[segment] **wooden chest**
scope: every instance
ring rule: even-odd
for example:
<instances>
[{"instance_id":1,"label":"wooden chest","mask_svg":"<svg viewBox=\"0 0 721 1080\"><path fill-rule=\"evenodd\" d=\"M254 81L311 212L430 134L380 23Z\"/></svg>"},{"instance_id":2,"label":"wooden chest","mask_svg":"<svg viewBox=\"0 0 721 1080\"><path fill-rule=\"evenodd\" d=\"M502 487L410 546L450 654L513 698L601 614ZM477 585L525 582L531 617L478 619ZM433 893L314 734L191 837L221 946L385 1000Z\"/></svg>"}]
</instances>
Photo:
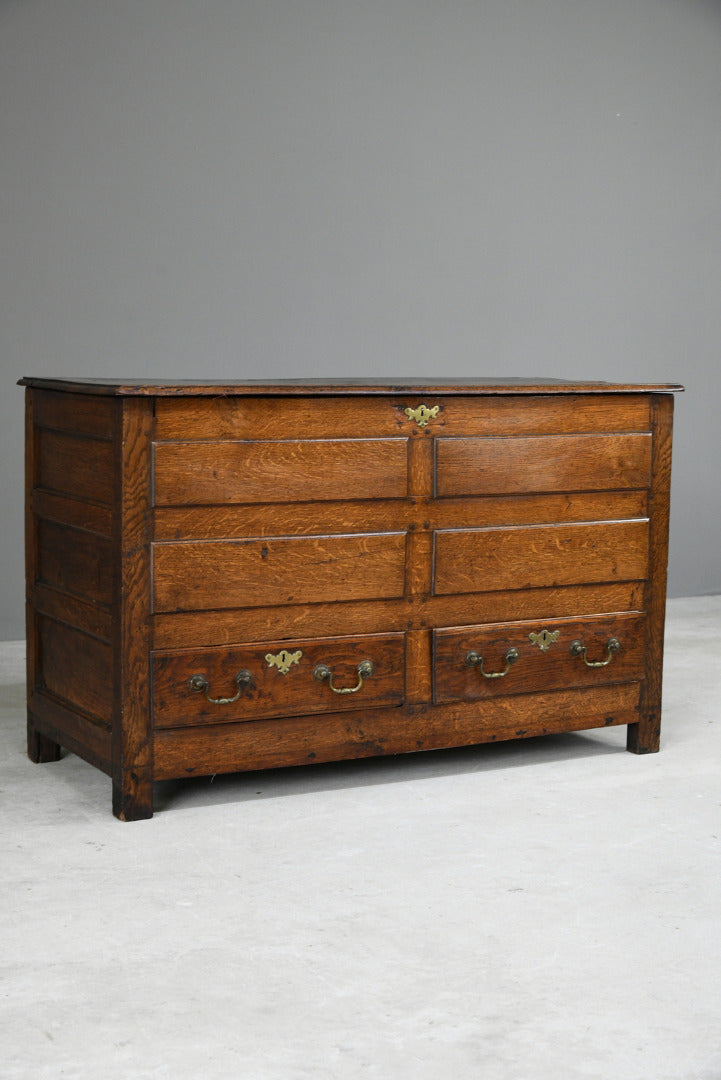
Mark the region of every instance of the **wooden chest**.
<instances>
[{"instance_id":1,"label":"wooden chest","mask_svg":"<svg viewBox=\"0 0 721 1080\"><path fill-rule=\"evenodd\" d=\"M64 746L112 776L114 813L124 821L152 816L154 780L431 749L621 724L628 725L628 749L641 754L659 747L673 396L676 386L637 386L545 380L288 382L224 384L132 383L27 378L27 543L28 743L32 761L55 761Z\"/></svg>"}]
</instances>

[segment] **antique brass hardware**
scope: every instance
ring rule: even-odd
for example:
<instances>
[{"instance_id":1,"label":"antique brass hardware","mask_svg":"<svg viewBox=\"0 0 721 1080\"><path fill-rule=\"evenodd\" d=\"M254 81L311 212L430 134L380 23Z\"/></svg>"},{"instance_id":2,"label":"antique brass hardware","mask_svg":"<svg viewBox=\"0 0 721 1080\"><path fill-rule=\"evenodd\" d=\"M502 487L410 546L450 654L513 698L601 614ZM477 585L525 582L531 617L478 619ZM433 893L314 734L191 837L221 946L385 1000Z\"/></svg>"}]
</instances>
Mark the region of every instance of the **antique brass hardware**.
<instances>
[{"instance_id":1,"label":"antique brass hardware","mask_svg":"<svg viewBox=\"0 0 721 1080\"><path fill-rule=\"evenodd\" d=\"M437 415L440 409L438 405L428 408L426 405L422 404L413 409L407 406L404 411L408 418L414 420L422 428L426 427L430 419L434 419Z\"/></svg>"},{"instance_id":2,"label":"antique brass hardware","mask_svg":"<svg viewBox=\"0 0 721 1080\"><path fill-rule=\"evenodd\" d=\"M555 643L558 639L560 635L560 630L550 632L545 629L538 633L532 632L529 634L529 638L532 643L538 646L541 651L547 651L551 644Z\"/></svg>"},{"instance_id":3,"label":"antique brass hardware","mask_svg":"<svg viewBox=\"0 0 721 1080\"><path fill-rule=\"evenodd\" d=\"M243 691L251 681L251 674L247 669L243 669L236 674L235 679L238 688L236 693L233 697L227 698L212 698L209 694L209 683L203 674L196 674L191 677L189 681L189 686L191 690L198 692L205 692L206 697L209 702L215 705L225 705L233 703L239 699Z\"/></svg>"},{"instance_id":4,"label":"antique brass hardware","mask_svg":"<svg viewBox=\"0 0 721 1080\"><path fill-rule=\"evenodd\" d=\"M466 663L470 666L475 666L485 678L499 678L504 676L509 672L510 668L519 658L519 651L515 648L511 648L506 651L504 658L507 663L503 671L489 673L483 670L484 659L476 651L470 651L466 657Z\"/></svg>"},{"instance_id":5,"label":"antique brass hardware","mask_svg":"<svg viewBox=\"0 0 721 1080\"><path fill-rule=\"evenodd\" d=\"M357 669L358 681L356 685L352 687L336 687L333 683L333 674L331 669L326 665L321 663L316 666L313 673L315 678L320 681L327 680L331 690L336 693L341 694L345 694L354 693L361 689L364 680L370 677L373 673L374 669L371 661L365 660L358 664Z\"/></svg>"},{"instance_id":6,"label":"antique brass hardware","mask_svg":"<svg viewBox=\"0 0 721 1080\"><path fill-rule=\"evenodd\" d=\"M593 668L599 668L607 666L621 647L620 641L616 638L612 636L607 643L607 659L600 661L589 661L586 656L586 647L578 640L573 641L570 646L570 652L573 657L581 657L586 666Z\"/></svg>"},{"instance_id":7,"label":"antique brass hardware","mask_svg":"<svg viewBox=\"0 0 721 1080\"><path fill-rule=\"evenodd\" d=\"M302 656L302 649L291 653L283 649L277 654L273 654L269 653L265 655L265 659L269 667L276 667L281 676L287 674L291 666L299 663Z\"/></svg>"}]
</instances>

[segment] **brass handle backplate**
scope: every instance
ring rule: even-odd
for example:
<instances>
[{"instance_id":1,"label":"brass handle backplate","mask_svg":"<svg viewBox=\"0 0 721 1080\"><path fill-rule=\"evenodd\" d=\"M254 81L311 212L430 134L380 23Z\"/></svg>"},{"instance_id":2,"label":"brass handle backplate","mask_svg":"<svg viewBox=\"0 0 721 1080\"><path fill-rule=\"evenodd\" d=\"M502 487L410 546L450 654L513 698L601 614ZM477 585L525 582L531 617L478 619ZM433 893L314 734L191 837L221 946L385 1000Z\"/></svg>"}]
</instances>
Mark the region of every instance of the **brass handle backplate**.
<instances>
[{"instance_id":1,"label":"brass handle backplate","mask_svg":"<svg viewBox=\"0 0 721 1080\"><path fill-rule=\"evenodd\" d=\"M189 681L189 686L191 690L198 692L204 692L207 699L211 704L218 705L225 705L233 703L239 699L243 691L251 681L251 674L246 668L236 673L235 680L238 688L236 693L233 697L227 698L212 698L209 694L209 683L205 676L201 674L196 674L191 677Z\"/></svg>"},{"instance_id":2,"label":"brass handle backplate","mask_svg":"<svg viewBox=\"0 0 721 1080\"><path fill-rule=\"evenodd\" d=\"M320 662L315 668L313 673L315 678L320 681L327 680L330 688L333 692L340 694L345 694L354 693L360 690L364 680L372 676L374 669L371 661L365 660L358 664L356 669L358 677L358 681L356 685L351 687L336 687L333 683L333 674L331 668Z\"/></svg>"},{"instance_id":3,"label":"brass handle backplate","mask_svg":"<svg viewBox=\"0 0 721 1080\"><path fill-rule=\"evenodd\" d=\"M589 661L586 656L586 648L580 640L573 641L570 646L570 652L572 656L582 658L585 665L591 668L601 668L610 664L613 657L621 648L620 640L612 636L607 643L607 659L599 661Z\"/></svg>"},{"instance_id":4,"label":"brass handle backplate","mask_svg":"<svg viewBox=\"0 0 721 1080\"><path fill-rule=\"evenodd\" d=\"M487 672L483 670L484 658L474 651L470 651L466 657L466 663L470 666L475 666L482 675L486 678L499 678L504 676L509 672L510 668L519 658L519 651L515 648L509 648L505 654L506 665L503 671L493 672Z\"/></svg>"}]
</instances>

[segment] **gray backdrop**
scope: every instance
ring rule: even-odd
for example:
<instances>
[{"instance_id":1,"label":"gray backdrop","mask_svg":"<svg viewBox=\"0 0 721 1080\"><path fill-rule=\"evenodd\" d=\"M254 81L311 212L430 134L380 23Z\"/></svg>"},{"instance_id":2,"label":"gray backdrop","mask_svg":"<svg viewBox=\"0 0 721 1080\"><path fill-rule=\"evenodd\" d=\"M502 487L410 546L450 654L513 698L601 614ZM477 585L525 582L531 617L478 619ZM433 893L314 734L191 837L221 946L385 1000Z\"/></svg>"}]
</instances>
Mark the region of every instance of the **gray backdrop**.
<instances>
[{"instance_id":1,"label":"gray backdrop","mask_svg":"<svg viewBox=\"0 0 721 1080\"><path fill-rule=\"evenodd\" d=\"M685 382L689 390L677 402L670 588L672 595L721 592L717 529L720 513L716 427L721 391L716 353L721 327L721 3L703 0L184 0L0 0L0 342L1 533L0 638L22 637L22 392L12 384L22 374L178 377L520 375Z\"/></svg>"}]
</instances>

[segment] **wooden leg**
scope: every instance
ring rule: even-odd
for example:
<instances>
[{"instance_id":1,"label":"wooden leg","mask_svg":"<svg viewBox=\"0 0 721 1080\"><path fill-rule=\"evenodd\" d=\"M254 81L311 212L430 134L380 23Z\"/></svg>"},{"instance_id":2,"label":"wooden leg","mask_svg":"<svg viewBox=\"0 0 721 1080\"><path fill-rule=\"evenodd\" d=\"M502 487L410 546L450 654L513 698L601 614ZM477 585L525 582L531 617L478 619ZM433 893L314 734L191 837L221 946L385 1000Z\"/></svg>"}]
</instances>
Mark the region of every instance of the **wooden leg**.
<instances>
[{"instance_id":1,"label":"wooden leg","mask_svg":"<svg viewBox=\"0 0 721 1080\"><path fill-rule=\"evenodd\" d=\"M658 714L652 713L638 723L628 725L627 732L627 750L637 754L655 753L659 751L660 743L660 718Z\"/></svg>"},{"instance_id":2,"label":"wooden leg","mask_svg":"<svg viewBox=\"0 0 721 1080\"><path fill-rule=\"evenodd\" d=\"M60 760L62 753L62 749L60 745L50 738L37 730L31 714L27 715L27 751L29 759L35 763L46 763Z\"/></svg>"},{"instance_id":3,"label":"wooden leg","mask_svg":"<svg viewBox=\"0 0 721 1080\"><path fill-rule=\"evenodd\" d=\"M637 755L659 752L662 700L662 685L666 584L666 572L668 557L668 532L671 461L671 436L673 409L673 396L668 393L651 396L652 442L652 486L648 497L653 510L650 522L649 545L649 565L655 568L645 584L643 606L647 614L647 623L644 666L645 678L641 686L639 709L640 722L628 726L627 749Z\"/></svg>"},{"instance_id":4,"label":"wooden leg","mask_svg":"<svg viewBox=\"0 0 721 1080\"><path fill-rule=\"evenodd\" d=\"M126 771L123 775L120 782L113 781L113 813L120 820L127 822L152 818L153 814L153 782L147 775L143 776L141 772Z\"/></svg>"}]
</instances>

